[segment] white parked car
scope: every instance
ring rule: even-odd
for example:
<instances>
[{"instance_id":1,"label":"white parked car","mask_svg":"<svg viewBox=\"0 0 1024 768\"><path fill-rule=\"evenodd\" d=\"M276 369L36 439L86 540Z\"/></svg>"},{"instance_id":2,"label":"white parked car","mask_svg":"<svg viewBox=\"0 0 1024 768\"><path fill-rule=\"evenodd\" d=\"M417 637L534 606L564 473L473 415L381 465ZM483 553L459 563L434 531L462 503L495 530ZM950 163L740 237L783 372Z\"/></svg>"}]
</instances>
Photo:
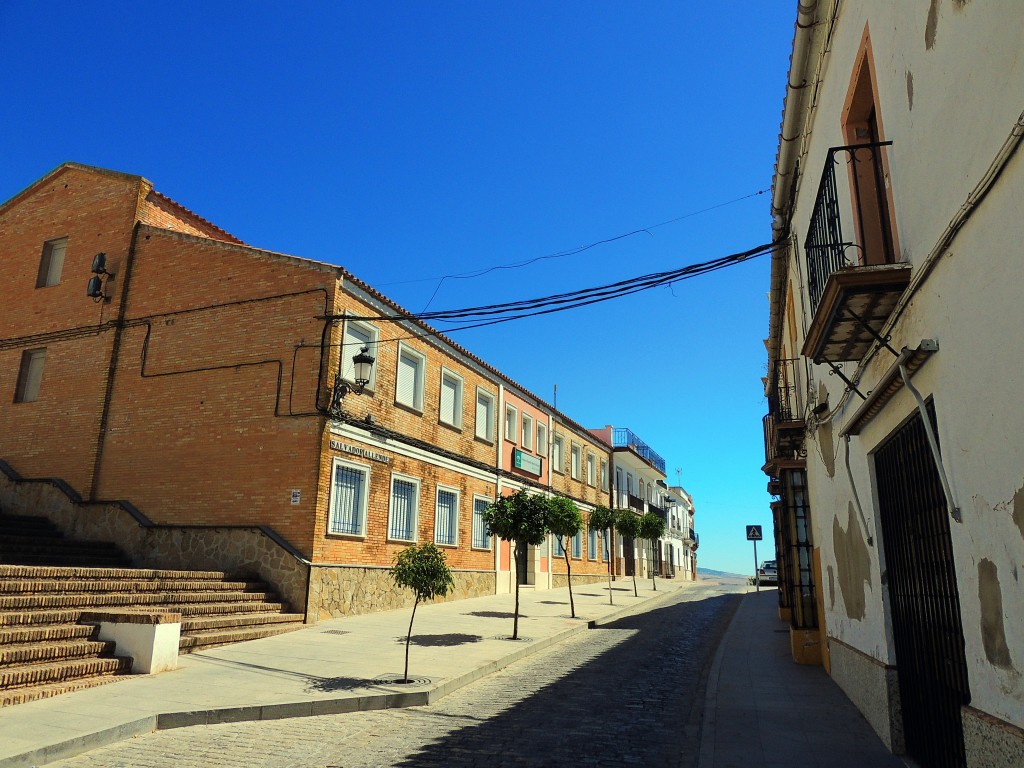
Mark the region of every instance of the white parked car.
<instances>
[{"instance_id":1,"label":"white parked car","mask_svg":"<svg viewBox=\"0 0 1024 768\"><path fill-rule=\"evenodd\" d=\"M760 585L764 585L768 584L773 585L778 585L777 568L777 561L773 560L767 560L762 562L758 569L757 578Z\"/></svg>"}]
</instances>

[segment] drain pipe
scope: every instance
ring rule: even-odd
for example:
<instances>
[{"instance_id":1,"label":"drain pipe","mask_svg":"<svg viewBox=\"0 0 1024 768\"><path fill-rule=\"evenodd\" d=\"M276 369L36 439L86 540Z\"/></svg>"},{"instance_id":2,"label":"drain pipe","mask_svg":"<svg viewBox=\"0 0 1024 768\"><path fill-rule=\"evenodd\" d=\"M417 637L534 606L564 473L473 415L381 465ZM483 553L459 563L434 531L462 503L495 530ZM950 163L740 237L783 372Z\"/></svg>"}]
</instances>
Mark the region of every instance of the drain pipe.
<instances>
[{"instance_id":1,"label":"drain pipe","mask_svg":"<svg viewBox=\"0 0 1024 768\"><path fill-rule=\"evenodd\" d=\"M905 385L915 398L918 409L921 415L928 442L939 474L949 513L957 523L962 523L961 510L957 505L951 491L941 458L937 441L924 399L911 382L910 377L903 362L899 361L898 366Z\"/></svg>"},{"instance_id":2,"label":"drain pipe","mask_svg":"<svg viewBox=\"0 0 1024 768\"><path fill-rule=\"evenodd\" d=\"M873 546L873 540L863 511L850 465L850 452L849 448L850 440L850 436L848 433L845 437L845 466L852 491L859 518L864 529L868 546Z\"/></svg>"}]
</instances>

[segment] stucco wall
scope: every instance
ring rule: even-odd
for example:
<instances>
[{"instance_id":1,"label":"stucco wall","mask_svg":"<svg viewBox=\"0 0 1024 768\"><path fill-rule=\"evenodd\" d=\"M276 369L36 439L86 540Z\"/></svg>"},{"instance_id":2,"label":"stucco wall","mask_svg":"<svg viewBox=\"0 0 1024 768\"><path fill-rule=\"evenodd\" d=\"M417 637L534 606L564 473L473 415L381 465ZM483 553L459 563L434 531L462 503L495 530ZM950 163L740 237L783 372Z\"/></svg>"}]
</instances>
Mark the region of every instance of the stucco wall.
<instances>
[{"instance_id":1,"label":"stucco wall","mask_svg":"<svg viewBox=\"0 0 1024 768\"><path fill-rule=\"evenodd\" d=\"M882 664L876 660L833 638L828 638L831 666L831 676L865 717L888 748L898 754L903 753L905 748L903 735L897 674L894 667Z\"/></svg>"}]
</instances>

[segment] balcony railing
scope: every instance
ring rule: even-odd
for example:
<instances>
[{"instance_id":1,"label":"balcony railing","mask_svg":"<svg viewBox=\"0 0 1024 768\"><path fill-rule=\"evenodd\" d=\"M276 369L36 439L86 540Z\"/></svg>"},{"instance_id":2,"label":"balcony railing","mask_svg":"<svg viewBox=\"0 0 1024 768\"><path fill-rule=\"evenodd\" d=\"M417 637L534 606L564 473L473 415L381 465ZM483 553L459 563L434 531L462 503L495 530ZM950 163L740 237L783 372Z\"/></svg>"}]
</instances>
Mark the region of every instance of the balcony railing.
<instances>
[{"instance_id":1,"label":"balcony railing","mask_svg":"<svg viewBox=\"0 0 1024 768\"><path fill-rule=\"evenodd\" d=\"M641 514L644 514L644 499L640 497L628 494L627 499L628 506Z\"/></svg>"},{"instance_id":2,"label":"balcony railing","mask_svg":"<svg viewBox=\"0 0 1024 768\"><path fill-rule=\"evenodd\" d=\"M624 428L613 428L612 443L613 447L626 447L630 448L663 474L665 473L665 460L642 441L631 430Z\"/></svg>"},{"instance_id":3,"label":"balcony railing","mask_svg":"<svg viewBox=\"0 0 1024 768\"><path fill-rule=\"evenodd\" d=\"M892 141L885 141L829 148L804 246L808 270L808 284L812 315L819 305L829 276L841 269L853 266L894 262L892 234L889 229L887 199L882 165L884 148L891 145ZM857 242L848 241L844 236L840 212L840 196L836 178L836 167L841 160L852 167L854 205L859 214L856 218L859 238Z\"/></svg>"},{"instance_id":4,"label":"balcony railing","mask_svg":"<svg viewBox=\"0 0 1024 768\"><path fill-rule=\"evenodd\" d=\"M776 362L774 387L768 391L769 412L776 416L776 422L791 422L803 420L803 408L801 394L798 384L798 374L803 361L799 359L781 359Z\"/></svg>"}]
</instances>

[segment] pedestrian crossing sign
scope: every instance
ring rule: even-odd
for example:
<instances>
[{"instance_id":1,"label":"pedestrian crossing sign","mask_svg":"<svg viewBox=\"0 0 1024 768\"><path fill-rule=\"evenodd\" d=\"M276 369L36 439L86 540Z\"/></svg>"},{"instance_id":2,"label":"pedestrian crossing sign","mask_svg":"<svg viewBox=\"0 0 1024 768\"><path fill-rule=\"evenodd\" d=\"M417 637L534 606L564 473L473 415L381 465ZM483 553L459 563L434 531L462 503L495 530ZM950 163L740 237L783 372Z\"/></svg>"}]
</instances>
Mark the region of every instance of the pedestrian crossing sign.
<instances>
[{"instance_id":1,"label":"pedestrian crossing sign","mask_svg":"<svg viewBox=\"0 0 1024 768\"><path fill-rule=\"evenodd\" d=\"M762 540L762 525L746 525L746 538L750 541L757 541Z\"/></svg>"}]
</instances>

